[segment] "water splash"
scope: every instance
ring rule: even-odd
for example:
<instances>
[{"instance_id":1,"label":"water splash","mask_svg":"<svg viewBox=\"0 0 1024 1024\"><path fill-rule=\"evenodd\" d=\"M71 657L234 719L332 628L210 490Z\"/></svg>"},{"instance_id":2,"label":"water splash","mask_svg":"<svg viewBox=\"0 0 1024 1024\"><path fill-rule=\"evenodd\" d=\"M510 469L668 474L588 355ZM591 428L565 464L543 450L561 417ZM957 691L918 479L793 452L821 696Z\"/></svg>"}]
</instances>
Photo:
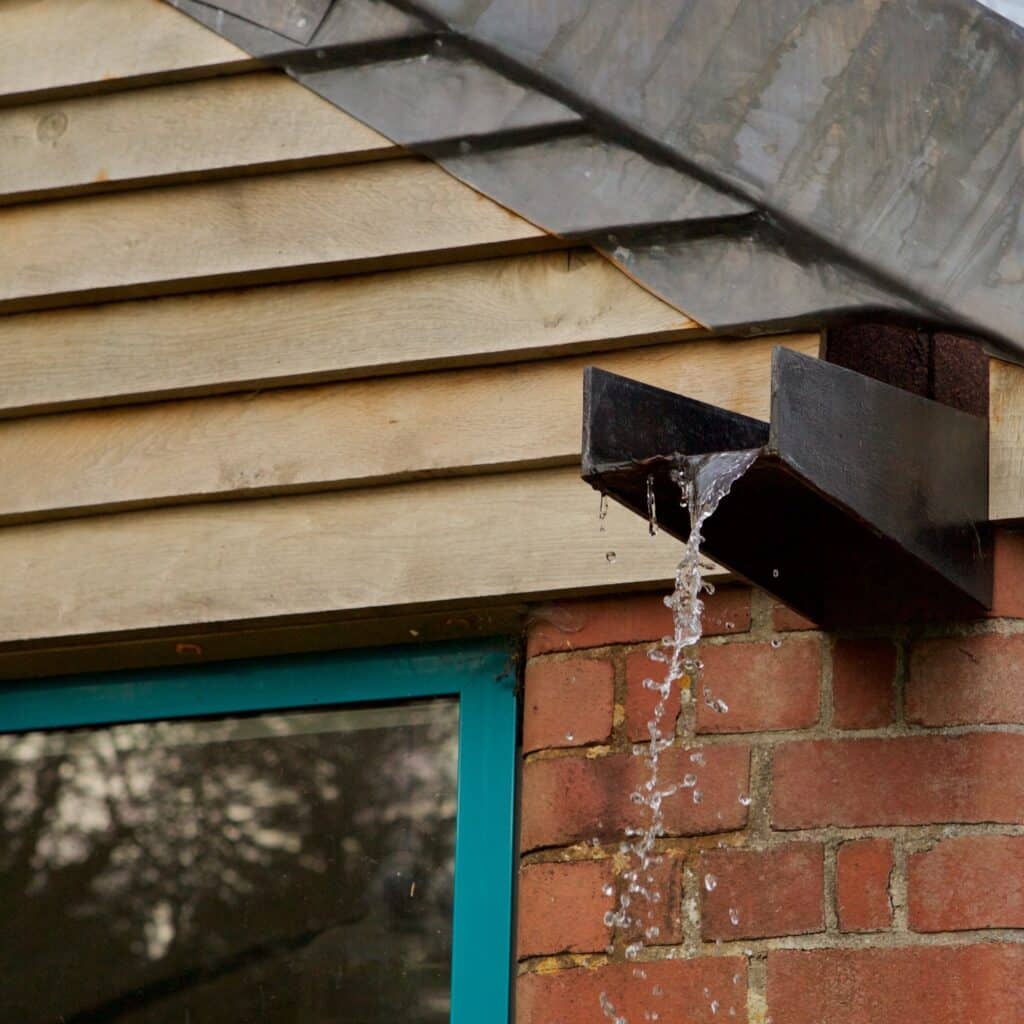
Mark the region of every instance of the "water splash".
<instances>
[{"instance_id":1,"label":"water splash","mask_svg":"<svg viewBox=\"0 0 1024 1024\"><path fill-rule=\"evenodd\" d=\"M661 753L673 744L674 737L664 735L661 726L673 690L683 679L699 670L700 664L691 652L702 636L703 594L714 591L704 577L710 564L701 558L702 527L738 479L751 467L757 455L756 450L681 457L671 475L680 490L680 506L688 511L691 531L676 569L674 591L664 602L672 612L673 631L649 657L665 665L662 681L645 680L643 684L657 693L657 701L648 727L650 742L643 750L647 770L645 779L630 799L644 809L646 820L642 828L629 830L619 850L629 858L616 908L605 915L605 924L622 932L656 938L658 933L651 931L651 921L661 897L655 884L654 869L661 859L653 849L664 833L664 801L683 788L690 788L695 805L702 801L695 776L689 773L676 784L661 779ZM614 1024L628 1024L627 1018L619 1012L604 991L598 999L605 1017ZM627 959L635 960L644 948L643 938L631 940L625 950ZM648 519L654 524L653 478L647 477ZM690 762L703 766L704 756L694 753Z\"/></svg>"}]
</instances>

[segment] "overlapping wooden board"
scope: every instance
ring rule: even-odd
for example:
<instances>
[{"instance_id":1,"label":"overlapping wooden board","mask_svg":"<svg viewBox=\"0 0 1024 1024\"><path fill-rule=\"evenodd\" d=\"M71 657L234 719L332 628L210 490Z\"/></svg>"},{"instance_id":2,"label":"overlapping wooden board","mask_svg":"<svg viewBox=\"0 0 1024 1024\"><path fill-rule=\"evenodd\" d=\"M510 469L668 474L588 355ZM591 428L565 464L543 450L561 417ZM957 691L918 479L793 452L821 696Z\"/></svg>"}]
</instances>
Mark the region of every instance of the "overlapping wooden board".
<instances>
[{"instance_id":1,"label":"overlapping wooden board","mask_svg":"<svg viewBox=\"0 0 1024 1024\"><path fill-rule=\"evenodd\" d=\"M692 341L707 332L592 253L572 248L337 111L157 0L47 0L0 9L0 314L0 609L0 675L313 648L395 638L397 629L450 637L516 627L523 604L562 594L661 585L672 577L677 545L615 507L600 532L597 496L578 479L580 370L591 361L755 415L766 415L768 342ZM493 620L458 617L467 607L494 611ZM815 337L786 342L813 352Z\"/></svg>"},{"instance_id":2,"label":"overlapping wooden board","mask_svg":"<svg viewBox=\"0 0 1024 1024\"><path fill-rule=\"evenodd\" d=\"M0 494L0 522L60 517L140 506L358 486L426 477L493 472L554 465L577 465L580 455L583 368L590 363L651 384L684 391L689 396L765 420L769 414L771 350L779 343L816 356L817 334L741 341L711 340L491 368L410 375L346 383L20 419L0 424L0 460L6 484Z\"/></svg>"},{"instance_id":3,"label":"overlapping wooden board","mask_svg":"<svg viewBox=\"0 0 1024 1024\"><path fill-rule=\"evenodd\" d=\"M0 646L17 643L47 644L90 635L99 641L110 635L256 622L273 624L347 612L414 611L452 601L494 602L665 582L671 578L679 545L664 535L649 538L645 522L615 506L599 531L597 495L580 480L576 467L449 479L328 493L187 506L9 527L0 531Z\"/></svg>"},{"instance_id":4,"label":"overlapping wooden board","mask_svg":"<svg viewBox=\"0 0 1024 1024\"><path fill-rule=\"evenodd\" d=\"M993 521L1024 521L1024 366L992 358L990 362L990 478L990 516Z\"/></svg>"},{"instance_id":5,"label":"overlapping wooden board","mask_svg":"<svg viewBox=\"0 0 1024 1024\"><path fill-rule=\"evenodd\" d=\"M141 190L0 208L0 312L233 285L261 283L540 250L565 245L461 183L427 160L400 160Z\"/></svg>"},{"instance_id":6,"label":"overlapping wooden board","mask_svg":"<svg viewBox=\"0 0 1024 1024\"><path fill-rule=\"evenodd\" d=\"M278 72L270 71L11 107L0 110L0 204L205 177L248 174L273 169L367 161L402 153L388 140Z\"/></svg>"},{"instance_id":7,"label":"overlapping wooden board","mask_svg":"<svg viewBox=\"0 0 1024 1024\"><path fill-rule=\"evenodd\" d=\"M0 6L0 103L4 104L54 96L136 86L152 82L229 73L257 66L247 54L159 0L6 0Z\"/></svg>"},{"instance_id":8,"label":"overlapping wooden board","mask_svg":"<svg viewBox=\"0 0 1024 1024\"><path fill-rule=\"evenodd\" d=\"M96 305L0 317L0 417L81 406L345 378L545 356L554 353L684 337L699 332L699 325L641 288L606 261L588 250L573 250L323 281Z\"/></svg>"}]
</instances>

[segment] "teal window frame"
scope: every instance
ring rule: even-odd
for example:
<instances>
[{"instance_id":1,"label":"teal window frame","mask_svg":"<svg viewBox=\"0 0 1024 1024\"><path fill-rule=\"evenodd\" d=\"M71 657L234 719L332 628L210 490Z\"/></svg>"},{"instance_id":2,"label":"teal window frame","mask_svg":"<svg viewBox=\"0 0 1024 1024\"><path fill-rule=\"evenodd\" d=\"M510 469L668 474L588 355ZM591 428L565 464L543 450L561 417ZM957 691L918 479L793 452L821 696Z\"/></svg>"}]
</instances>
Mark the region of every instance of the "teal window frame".
<instances>
[{"instance_id":1,"label":"teal window frame","mask_svg":"<svg viewBox=\"0 0 1024 1024\"><path fill-rule=\"evenodd\" d=\"M516 707L515 674L506 641L488 641L228 662L194 667L122 672L0 684L0 733L336 705L455 696L459 702L459 738L450 1024L508 1020L512 971L512 919L516 758Z\"/></svg>"}]
</instances>

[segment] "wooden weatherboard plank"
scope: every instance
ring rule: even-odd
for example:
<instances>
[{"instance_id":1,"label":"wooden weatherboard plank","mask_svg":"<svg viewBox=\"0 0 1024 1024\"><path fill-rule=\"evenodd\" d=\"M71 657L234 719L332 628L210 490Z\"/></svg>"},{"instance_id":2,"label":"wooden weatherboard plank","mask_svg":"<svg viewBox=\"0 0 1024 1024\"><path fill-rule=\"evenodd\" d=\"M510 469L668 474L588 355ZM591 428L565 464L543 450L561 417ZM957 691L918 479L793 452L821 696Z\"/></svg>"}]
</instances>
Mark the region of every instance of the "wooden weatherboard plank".
<instances>
[{"instance_id":1,"label":"wooden weatherboard plank","mask_svg":"<svg viewBox=\"0 0 1024 1024\"><path fill-rule=\"evenodd\" d=\"M0 109L0 204L118 188L126 186L304 165L365 161L401 153L391 142L280 73L257 73Z\"/></svg>"},{"instance_id":2,"label":"wooden weatherboard plank","mask_svg":"<svg viewBox=\"0 0 1024 1024\"><path fill-rule=\"evenodd\" d=\"M47 96L119 88L146 82L230 72L254 66L255 62L243 51L178 12L161 0L46 0L42 2L6 2L0 5L0 103L22 102Z\"/></svg>"},{"instance_id":3,"label":"wooden weatherboard plank","mask_svg":"<svg viewBox=\"0 0 1024 1024\"><path fill-rule=\"evenodd\" d=\"M162 509L0 529L0 645L29 642L40 646L71 638L255 621L280 622L343 612L404 610L451 601L495 601L663 583L671 579L679 544L664 535L649 538L645 522L614 506L601 533L598 528L598 498L572 467L441 480L359 490Z\"/></svg>"},{"instance_id":4,"label":"wooden weatherboard plank","mask_svg":"<svg viewBox=\"0 0 1024 1024\"><path fill-rule=\"evenodd\" d=\"M640 288L608 262L590 252L577 250L361 276L352 278L109 304L0 317L0 416L161 396L236 390L246 387L328 380L449 365L531 357L599 345L684 336L699 329L694 322Z\"/></svg>"},{"instance_id":5,"label":"wooden weatherboard plank","mask_svg":"<svg viewBox=\"0 0 1024 1024\"><path fill-rule=\"evenodd\" d=\"M134 191L0 208L0 310L14 310L212 287L292 279L564 246L531 224L464 185L430 162L410 159Z\"/></svg>"},{"instance_id":6,"label":"wooden weatherboard plank","mask_svg":"<svg viewBox=\"0 0 1024 1024\"><path fill-rule=\"evenodd\" d=\"M405 376L261 393L13 420L0 424L0 463L6 483L0 495L0 520L56 517L110 509L295 490L318 490L424 477L579 463L583 368L590 363L645 382L685 391L693 397L762 419L769 415L771 351L779 342L816 356L818 335L738 341L712 340L502 367Z\"/></svg>"},{"instance_id":7,"label":"wooden weatherboard plank","mask_svg":"<svg viewBox=\"0 0 1024 1024\"><path fill-rule=\"evenodd\" d=\"M997 359L990 359L990 477L990 518L994 521L1024 520L1024 367Z\"/></svg>"}]
</instances>

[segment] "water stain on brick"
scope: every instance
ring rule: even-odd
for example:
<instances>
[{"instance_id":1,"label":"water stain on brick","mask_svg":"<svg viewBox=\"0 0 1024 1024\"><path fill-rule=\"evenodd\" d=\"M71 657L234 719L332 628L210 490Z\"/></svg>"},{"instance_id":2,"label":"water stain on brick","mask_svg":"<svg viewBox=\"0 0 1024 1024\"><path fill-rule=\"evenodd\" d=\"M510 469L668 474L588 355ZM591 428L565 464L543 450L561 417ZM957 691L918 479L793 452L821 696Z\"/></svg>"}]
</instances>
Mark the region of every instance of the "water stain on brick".
<instances>
[{"instance_id":1,"label":"water stain on brick","mask_svg":"<svg viewBox=\"0 0 1024 1024\"><path fill-rule=\"evenodd\" d=\"M628 796L642 781L646 769L641 759L622 752L594 758L565 757L531 762L524 766L522 781L522 815L521 846L523 851L578 842L594 837L604 842L619 839L626 827L636 827L642 823L641 809ZM750 754L747 746L715 746L704 753L705 764L701 769L702 802L696 805L689 790L683 790L665 800L665 821L667 835L696 835L730 831L745 827L749 811L738 798L748 791ZM687 749L674 748L663 752L662 761L664 776L681 779L692 767Z\"/></svg>"}]
</instances>

